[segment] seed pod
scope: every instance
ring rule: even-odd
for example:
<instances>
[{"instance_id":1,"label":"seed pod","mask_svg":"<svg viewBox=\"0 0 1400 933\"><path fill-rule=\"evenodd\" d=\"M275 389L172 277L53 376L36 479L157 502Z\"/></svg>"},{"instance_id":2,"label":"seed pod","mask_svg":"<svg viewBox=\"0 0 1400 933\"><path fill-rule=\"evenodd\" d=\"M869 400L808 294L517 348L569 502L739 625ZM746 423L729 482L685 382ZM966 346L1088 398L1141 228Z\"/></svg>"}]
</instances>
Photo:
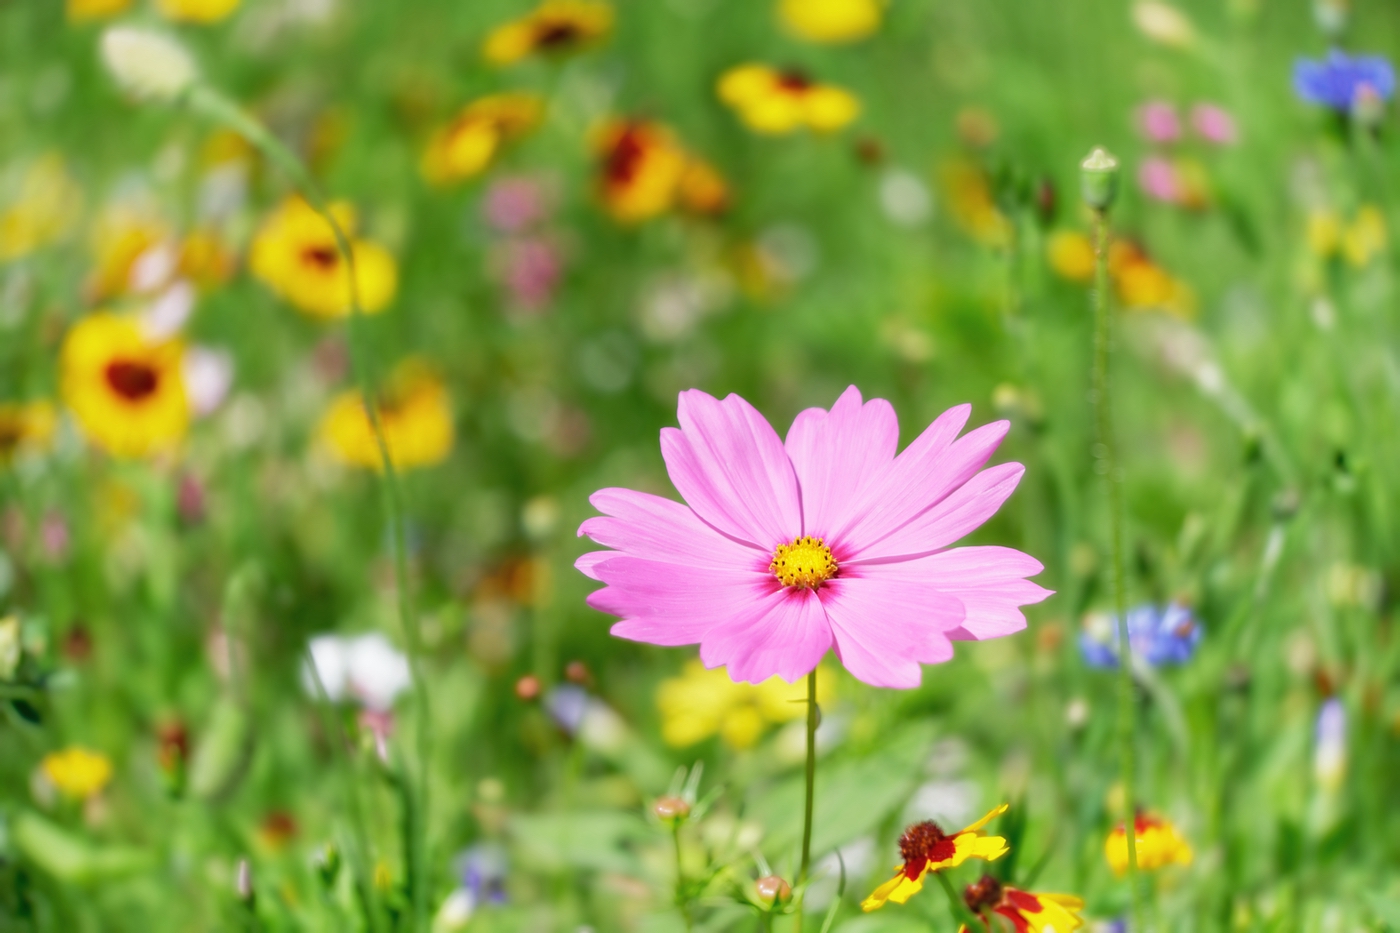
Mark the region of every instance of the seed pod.
<instances>
[{"instance_id":1,"label":"seed pod","mask_svg":"<svg viewBox=\"0 0 1400 933\"><path fill-rule=\"evenodd\" d=\"M1119 165L1118 160L1101 147L1096 147L1081 164L1081 189L1084 202L1095 211L1107 211L1115 199L1118 186Z\"/></svg>"}]
</instances>

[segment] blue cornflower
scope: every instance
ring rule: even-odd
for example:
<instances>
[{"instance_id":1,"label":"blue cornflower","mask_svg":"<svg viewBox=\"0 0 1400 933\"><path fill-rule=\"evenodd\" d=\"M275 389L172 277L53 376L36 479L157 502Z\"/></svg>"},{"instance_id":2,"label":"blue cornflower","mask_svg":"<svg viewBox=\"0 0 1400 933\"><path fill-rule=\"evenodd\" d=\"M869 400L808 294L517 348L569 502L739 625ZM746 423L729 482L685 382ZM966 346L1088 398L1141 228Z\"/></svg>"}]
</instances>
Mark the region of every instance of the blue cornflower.
<instances>
[{"instance_id":1,"label":"blue cornflower","mask_svg":"<svg viewBox=\"0 0 1400 933\"><path fill-rule=\"evenodd\" d=\"M1134 656L1153 666L1184 663L1191 658L1202 636L1202 629L1189 608L1174 602L1162 607L1146 604L1130 610L1127 617L1129 640ZM1087 620L1080 639L1081 652L1087 664L1100 668L1116 668L1118 661L1118 629L1113 617L1099 614Z\"/></svg>"},{"instance_id":2,"label":"blue cornflower","mask_svg":"<svg viewBox=\"0 0 1400 933\"><path fill-rule=\"evenodd\" d=\"M487 903L498 904L507 902L504 886L507 872L507 857L504 849L498 844L486 842L473 845L458 855L455 865L460 882L460 889L470 892L474 905Z\"/></svg>"},{"instance_id":3,"label":"blue cornflower","mask_svg":"<svg viewBox=\"0 0 1400 933\"><path fill-rule=\"evenodd\" d=\"M1298 60L1294 64L1293 81L1296 92L1304 101L1328 107L1339 112L1350 113L1362 89L1370 88L1382 101L1389 100L1394 94L1396 81L1393 67L1387 59L1377 56L1349 56L1339 50L1332 50L1324 61Z\"/></svg>"}]
</instances>

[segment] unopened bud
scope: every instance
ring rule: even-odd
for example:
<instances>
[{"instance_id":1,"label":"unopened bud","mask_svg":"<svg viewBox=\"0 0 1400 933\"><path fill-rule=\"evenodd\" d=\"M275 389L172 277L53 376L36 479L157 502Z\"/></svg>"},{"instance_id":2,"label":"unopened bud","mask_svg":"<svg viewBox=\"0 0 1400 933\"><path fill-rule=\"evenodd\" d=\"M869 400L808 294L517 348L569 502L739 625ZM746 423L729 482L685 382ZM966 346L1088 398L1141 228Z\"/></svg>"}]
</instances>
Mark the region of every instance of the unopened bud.
<instances>
[{"instance_id":1,"label":"unopened bud","mask_svg":"<svg viewBox=\"0 0 1400 933\"><path fill-rule=\"evenodd\" d=\"M565 676L568 681L577 684L586 686L590 684L592 679L587 666L583 661L575 660L568 663L565 669Z\"/></svg>"},{"instance_id":2,"label":"unopened bud","mask_svg":"<svg viewBox=\"0 0 1400 933\"><path fill-rule=\"evenodd\" d=\"M1384 117L1385 105L1385 100L1375 87L1368 83L1361 83L1356 89L1352 100L1351 115L1358 125L1368 128L1373 128L1379 125Z\"/></svg>"},{"instance_id":3,"label":"unopened bud","mask_svg":"<svg viewBox=\"0 0 1400 933\"><path fill-rule=\"evenodd\" d=\"M541 690L541 681L534 675L524 675L515 684L516 697L524 701L533 701L539 697Z\"/></svg>"},{"instance_id":4,"label":"unopened bud","mask_svg":"<svg viewBox=\"0 0 1400 933\"><path fill-rule=\"evenodd\" d=\"M1081 189L1083 199L1087 205L1096 211L1106 211L1112 204L1116 196L1118 184L1119 162L1102 147L1096 147L1081 164Z\"/></svg>"},{"instance_id":5,"label":"unopened bud","mask_svg":"<svg viewBox=\"0 0 1400 933\"><path fill-rule=\"evenodd\" d=\"M185 48L173 39L161 33L136 27L114 26L106 30L102 36L100 46L102 60L123 90L138 99L160 102L173 102L190 88L199 77L194 60Z\"/></svg>"},{"instance_id":6,"label":"unopened bud","mask_svg":"<svg viewBox=\"0 0 1400 933\"><path fill-rule=\"evenodd\" d=\"M255 895L250 864L246 858L238 862L235 881L235 889L238 899L251 906L255 900Z\"/></svg>"},{"instance_id":7,"label":"unopened bud","mask_svg":"<svg viewBox=\"0 0 1400 933\"><path fill-rule=\"evenodd\" d=\"M792 893L790 884L780 876L770 875L758 879L755 884L756 892L760 901L770 904L784 904L791 898Z\"/></svg>"},{"instance_id":8,"label":"unopened bud","mask_svg":"<svg viewBox=\"0 0 1400 933\"><path fill-rule=\"evenodd\" d=\"M671 821L684 819L689 815L691 808L690 804L682 798L671 796L662 796L655 801L652 808L654 815L663 821Z\"/></svg>"}]
</instances>

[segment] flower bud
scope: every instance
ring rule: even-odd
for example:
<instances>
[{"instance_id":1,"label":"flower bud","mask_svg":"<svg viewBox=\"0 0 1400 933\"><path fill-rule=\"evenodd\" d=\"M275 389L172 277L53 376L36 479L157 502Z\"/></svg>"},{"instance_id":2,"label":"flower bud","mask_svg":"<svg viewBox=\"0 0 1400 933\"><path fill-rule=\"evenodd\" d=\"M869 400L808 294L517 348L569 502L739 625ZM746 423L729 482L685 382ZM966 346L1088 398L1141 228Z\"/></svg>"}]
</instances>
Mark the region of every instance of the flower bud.
<instances>
[{"instance_id":1,"label":"flower bud","mask_svg":"<svg viewBox=\"0 0 1400 933\"><path fill-rule=\"evenodd\" d=\"M239 900L250 906L253 902L255 897L250 862L246 858L239 861L236 869L235 888Z\"/></svg>"},{"instance_id":2,"label":"flower bud","mask_svg":"<svg viewBox=\"0 0 1400 933\"><path fill-rule=\"evenodd\" d=\"M672 821L683 820L689 815L691 808L690 804L682 798L671 796L662 796L655 801L652 808L654 815L662 821Z\"/></svg>"},{"instance_id":3,"label":"flower bud","mask_svg":"<svg viewBox=\"0 0 1400 933\"><path fill-rule=\"evenodd\" d=\"M517 697L524 701L533 701L539 697L541 690L541 683L538 677L532 674L523 676L515 683L515 692Z\"/></svg>"},{"instance_id":4,"label":"flower bud","mask_svg":"<svg viewBox=\"0 0 1400 933\"><path fill-rule=\"evenodd\" d=\"M188 90L199 79L195 62L186 49L170 37L154 31L135 27L115 26L105 30L100 42L101 58L116 81L125 92L140 100L160 102L172 102Z\"/></svg>"},{"instance_id":5,"label":"flower bud","mask_svg":"<svg viewBox=\"0 0 1400 933\"><path fill-rule=\"evenodd\" d=\"M1117 194L1119 162L1102 147L1096 147L1081 164L1081 189L1083 199L1087 205L1096 211L1106 211L1112 204Z\"/></svg>"},{"instance_id":6,"label":"flower bud","mask_svg":"<svg viewBox=\"0 0 1400 933\"><path fill-rule=\"evenodd\" d=\"M1379 126L1384 117L1385 107L1385 100L1375 87L1369 83L1362 83L1356 88L1351 107L1351 115L1358 125L1367 128L1373 128Z\"/></svg>"},{"instance_id":7,"label":"flower bud","mask_svg":"<svg viewBox=\"0 0 1400 933\"><path fill-rule=\"evenodd\" d=\"M767 904L784 904L791 898L792 893L790 884L780 876L770 875L758 879L755 883L756 892L760 901Z\"/></svg>"}]
</instances>

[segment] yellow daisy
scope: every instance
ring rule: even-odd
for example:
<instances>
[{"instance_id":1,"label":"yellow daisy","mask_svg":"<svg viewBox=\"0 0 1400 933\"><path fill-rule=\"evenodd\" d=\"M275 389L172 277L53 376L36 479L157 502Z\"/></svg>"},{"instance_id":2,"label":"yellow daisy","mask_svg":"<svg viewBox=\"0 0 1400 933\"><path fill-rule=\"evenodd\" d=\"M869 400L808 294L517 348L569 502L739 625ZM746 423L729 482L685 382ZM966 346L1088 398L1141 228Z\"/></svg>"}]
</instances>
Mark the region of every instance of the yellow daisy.
<instances>
[{"instance_id":1,"label":"yellow daisy","mask_svg":"<svg viewBox=\"0 0 1400 933\"><path fill-rule=\"evenodd\" d=\"M536 94L517 92L484 97L465 106L451 122L434 133L422 158L421 168L425 177L434 184L443 185L471 178L487 168L504 143L525 133L538 123L544 108L543 100Z\"/></svg>"},{"instance_id":2,"label":"yellow daisy","mask_svg":"<svg viewBox=\"0 0 1400 933\"><path fill-rule=\"evenodd\" d=\"M925 821L909 827L898 841L903 862L897 866L895 876L877 888L860 906L867 912L882 908L889 900L901 905L922 889L924 877L929 873L956 867L972 857L992 862L1009 851L1004 837L984 835L981 831L989 822L1006 811L1009 806L1002 804L989 812L980 820L954 834L947 834L933 821Z\"/></svg>"},{"instance_id":3,"label":"yellow daisy","mask_svg":"<svg viewBox=\"0 0 1400 933\"><path fill-rule=\"evenodd\" d=\"M1135 820L1137 865L1140 870L1155 870L1170 864L1190 865L1193 859L1192 849L1171 822L1162 817L1150 814L1139 813ZM1110 833L1105 842L1105 857L1113 871L1120 876L1128 871L1127 837L1125 828L1121 823Z\"/></svg>"},{"instance_id":4,"label":"yellow daisy","mask_svg":"<svg viewBox=\"0 0 1400 933\"><path fill-rule=\"evenodd\" d=\"M0 403L0 465L9 462L21 449L44 446L50 440L56 424L56 417L53 405L45 400L23 403Z\"/></svg>"},{"instance_id":5,"label":"yellow daisy","mask_svg":"<svg viewBox=\"0 0 1400 933\"><path fill-rule=\"evenodd\" d=\"M1083 283L1093 280L1096 264L1095 248L1087 235L1076 231L1064 230L1057 230L1048 237L1046 248L1047 259L1052 269L1061 277L1070 281Z\"/></svg>"},{"instance_id":6,"label":"yellow daisy","mask_svg":"<svg viewBox=\"0 0 1400 933\"><path fill-rule=\"evenodd\" d=\"M797 37L816 43L839 43L859 40L873 34L880 26L883 4L878 0L780 0L778 8L779 17L784 26Z\"/></svg>"},{"instance_id":7,"label":"yellow daisy","mask_svg":"<svg viewBox=\"0 0 1400 933\"><path fill-rule=\"evenodd\" d=\"M779 70L763 64L746 64L728 70L719 80L718 91L720 99L735 109L744 123L755 132L770 134L786 134L805 128L826 132L838 130L853 121L861 110L856 96L841 88L816 82L797 70Z\"/></svg>"},{"instance_id":8,"label":"yellow daisy","mask_svg":"<svg viewBox=\"0 0 1400 933\"><path fill-rule=\"evenodd\" d=\"M697 658L686 663L680 676L664 680L657 690L656 701L662 720L662 737L670 746L687 747L716 734L730 747L741 749L752 747L769 726L801 718L806 715L805 686L787 684L782 678L774 677L757 685L736 684L722 668L707 669ZM818 704L826 704L831 698L830 677L818 677Z\"/></svg>"},{"instance_id":9,"label":"yellow daisy","mask_svg":"<svg viewBox=\"0 0 1400 933\"><path fill-rule=\"evenodd\" d=\"M68 331L60 355L62 396L90 441L117 457L137 457L174 447L187 430L189 411L182 376L183 347L176 341L151 341L144 336L136 321L101 311L82 319Z\"/></svg>"},{"instance_id":10,"label":"yellow daisy","mask_svg":"<svg viewBox=\"0 0 1400 933\"><path fill-rule=\"evenodd\" d=\"M412 359L399 363L384 389L379 412L381 423L392 462L397 470L437 464L446 458L452 448L454 432L450 401L444 384L422 361ZM336 397L321 421L319 435L334 457L343 463L380 470L382 462L361 392L352 389Z\"/></svg>"},{"instance_id":11,"label":"yellow daisy","mask_svg":"<svg viewBox=\"0 0 1400 933\"><path fill-rule=\"evenodd\" d=\"M112 16L121 13L131 6L132 0L66 0L66 17L71 22L78 23Z\"/></svg>"},{"instance_id":12,"label":"yellow daisy","mask_svg":"<svg viewBox=\"0 0 1400 933\"><path fill-rule=\"evenodd\" d=\"M100 302L126 294L131 288L132 271L138 260L170 237L169 225L146 209L128 204L118 204L107 207L96 220L92 229L92 245L95 263L86 286L89 301Z\"/></svg>"},{"instance_id":13,"label":"yellow daisy","mask_svg":"<svg viewBox=\"0 0 1400 933\"><path fill-rule=\"evenodd\" d=\"M84 800L97 794L110 782L113 772L112 762L104 755L78 746L74 746L61 751L48 754L41 760L40 769L45 778L66 797Z\"/></svg>"},{"instance_id":14,"label":"yellow daisy","mask_svg":"<svg viewBox=\"0 0 1400 933\"><path fill-rule=\"evenodd\" d=\"M166 18L177 21L206 24L220 21L232 14L238 8L240 0L158 0L157 7L160 13Z\"/></svg>"},{"instance_id":15,"label":"yellow daisy","mask_svg":"<svg viewBox=\"0 0 1400 933\"><path fill-rule=\"evenodd\" d=\"M670 209L676 201L679 186L688 164L688 157L671 131L662 124L645 120L617 120L609 123L597 134L596 145L599 161L599 186L601 199L611 215L621 222L639 222L656 216Z\"/></svg>"},{"instance_id":16,"label":"yellow daisy","mask_svg":"<svg viewBox=\"0 0 1400 933\"><path fill-rule=\"evenodd\" d=\"M488 62L498 65L509 65L537 53L563 54L579 50L598 41L610 31L613 21L613 10L611 5L593 0L546 0L530 14L502 25L492 31L484 44L483 53Z\"/></svg>"},{"instance_id":17,"label":"yellow daisy","mask_svg":"<svg viewBox=\"0 0 1400 933\"><path fill-rule=\"evenodd\" d=\"M24 173L17 197L0 212L0 262L19 258L60 239L72 229L81 209L82 192L70 174L62 157L55 152L39 157Z\"/></svg>"},{"instance_id":18,"label":"yellow daisy","mask_svg":"<svg viewBox=\"0 0 1400 933\"><path fill-rule=\"evenodd\" d=\"M300 197L290 197L266 219L253 240L250 256L250 270L276 293L303 312L317 318L339 318L351 313L351 283L330 224ZM355 282L361 306L366 313L382 312L392 300L397 289L397 268L393 257L379 244L353 237L356 217L350 204L338 201L329 208L348 237L355 264Z\"/></svg>"}]
</instances>

